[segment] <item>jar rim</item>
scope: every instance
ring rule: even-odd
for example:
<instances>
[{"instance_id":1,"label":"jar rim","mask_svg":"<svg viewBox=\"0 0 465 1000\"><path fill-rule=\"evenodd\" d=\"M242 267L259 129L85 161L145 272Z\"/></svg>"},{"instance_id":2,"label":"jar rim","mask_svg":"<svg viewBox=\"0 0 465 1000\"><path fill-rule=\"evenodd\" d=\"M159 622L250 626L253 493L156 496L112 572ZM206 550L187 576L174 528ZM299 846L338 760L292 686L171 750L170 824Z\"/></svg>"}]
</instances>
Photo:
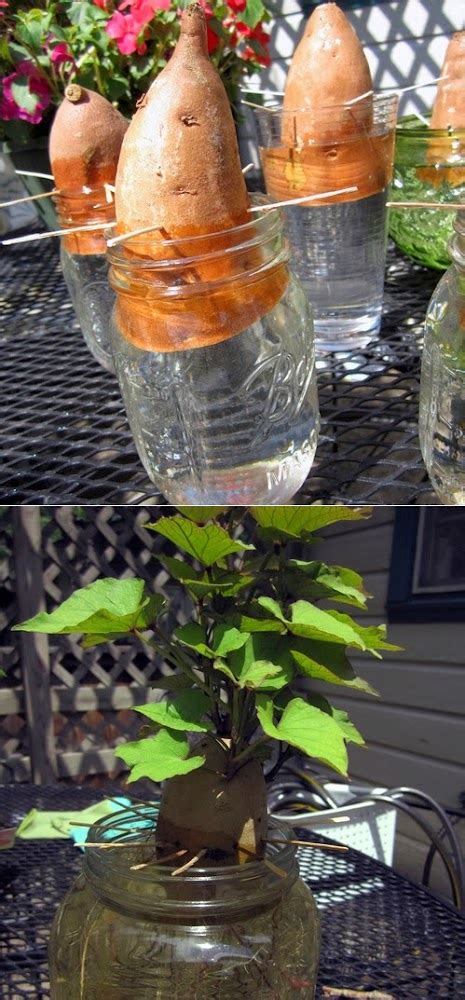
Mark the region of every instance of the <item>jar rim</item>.
<instances>
[{"instance_id":1,"label":"jar rim","mask_svg":"<svg viewBox=\"0 0 465 1000\"><path fill-rule=\"evenodd\" d=\"M182 878L177 877L177 885L184 881L220 879L224 881L239 875L252 879L270 871L267 865L268 861L277 866L291 864L295 857L295 846L290 843L292 832L288 825L270 818L270 829L278 833L285 844L267 844L265 858L250 859L244 864L193 865ZM128 837L124 827L124 822L128 823L129 829L135 818L139 822L143 819L148 824L143 828L151 832L155 830L159 804L155 802L142 809L138 808L137 813L130 807L125 807L97 821L88 831L89 842L106 845L127 842L129 847L137 837L136 844L140 845L140 830L134 830ZM121 849L116 849L114 858L110 856L113 852L90 846L85 852L85 861L88 867L94 870L104 861L105 872L121 875L126 871ZM172 864L151 862L147 869L131 870L130 878L139 883L156 880L172 880L171 870L179 867L179 861L173 860ZM120 835L109 839L104 835L111 831L112 827L121 830Z\"/></svg>"},{"instance_id":2,"label":"jar rim","mask_svg":"<svg viewBox=\"0 0 465 1000\"><path fill-rule=\"evenodd\" d=\"M110 246L115 234L106 233L107 251L112 265L138 270L142 265L144 269L185 268L200 260L205 261L217 257L220 252L222 256L235 255L242 251L262 244L267 239L271 239L282 229L283 217L279 208L272 208L253 214L250 220L237 226L222 230L190 236L175 237L170 239L153 240L153 245L157 250L166 249L166 256L154 258L147 257L147 246L151 244L150 231L122 240L116 246ZM254 194L251 199L253 206L259 207L273 204L272 198L264 194ZM231 245L224 246L225 239L231 240ZM174 255L170 256L169 251L174 251ZM181 251L186 246L186 254ZM207 249L202 253L202 245Z\"/></svg>"},{"instance_id":3,"label":"jar rim","mask_svg":"<svg viewBox=\"0 0 465 1000\"><path fill-rule=\"evenodd\" d=\"M277 102L267 104L262 107L254 107L254 113L259 117L273 113L283 118L287 118L297 114L310 116L314 120L322 124L327 119L329 124L333 124L334 113L338 111L364 111L371 107L380 115L384 110L387 116L396 113L399 99L397 93L387 93L372 91L365 94L358 98L351 101L334 104L322 104L318 108L300 107L289 109L283 109L284 94Z\"/></svg>"},{"instance_id":4,"label":"jar rim","mask_svg":"<svg viewBox=\"0 0 465 1000\"><path fill-rule=\"evenodd\" d=\"M460 139L465 140L465 128L443 129L432 128L428 125L424 125L416 115L408 115L399 119L396 126L396 136L406 140L431 139L442 140L452 140ZM427 120L431 118L431 112L426 112L424 116Z\"/></svg>"}]
</instances>

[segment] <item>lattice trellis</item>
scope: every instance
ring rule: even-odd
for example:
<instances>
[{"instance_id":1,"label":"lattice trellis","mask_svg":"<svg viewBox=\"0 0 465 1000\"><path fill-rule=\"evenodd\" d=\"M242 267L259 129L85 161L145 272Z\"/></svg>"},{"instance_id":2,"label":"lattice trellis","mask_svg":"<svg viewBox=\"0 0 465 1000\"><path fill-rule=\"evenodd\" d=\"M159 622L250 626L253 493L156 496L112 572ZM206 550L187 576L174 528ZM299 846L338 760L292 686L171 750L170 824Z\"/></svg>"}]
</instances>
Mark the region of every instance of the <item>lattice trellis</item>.
<instances>
[{"instance_id":1,"label":"lattice trellis","mask_svg":"<svg viewBox=\"0 0 465 1000\"><path fill-rule=\"evenodd\" d=\"M84 652L74 636L53 636L48 639L49 675L49 704L58 777L82 777L90 773L112 773L119 768L112 751L118 743L136 733L140 723L130 706L142 703L149 697L151 683L158 672L168 668L155 660L137 643L109 643ZM188 611L187 603L183 604L155 556L173 546L143 526L170 509L117 507L41 507L40 544L42 560L42 593L46 608L50 610L79 587L88 584L101 575L123 578L133 576L142 577L152 589L163 593L170 601L171 624L185 621ZM1 514L0 533L2 556L0 583L3 664L6 676L0 677L0 773L2 760L7 775L19 781L29 777L31 751L42 736L37 719L33 719L34 709L27 708L24 671L28 671L28 662L21 663L21 636L10 631L10 626L21 618L17 600L29 569L21 564L16 582L14 551L18 565L17 542L21 515L4 508Z\"/></svg>"}]
</instances>

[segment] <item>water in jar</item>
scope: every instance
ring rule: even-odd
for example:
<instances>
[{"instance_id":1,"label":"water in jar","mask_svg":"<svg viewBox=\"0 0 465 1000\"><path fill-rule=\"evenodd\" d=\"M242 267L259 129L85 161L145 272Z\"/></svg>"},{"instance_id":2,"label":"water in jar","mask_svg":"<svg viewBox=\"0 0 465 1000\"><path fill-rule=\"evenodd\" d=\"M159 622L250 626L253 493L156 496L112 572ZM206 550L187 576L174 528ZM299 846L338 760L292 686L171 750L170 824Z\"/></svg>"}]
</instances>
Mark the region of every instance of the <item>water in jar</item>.
<instances>
[{"instance_id":1,"label":"water in jar","mask_svg":"<svg viewBox=\"0 0 465 1000\"><path fill-rule=\"evenodd\" d=\"M285 226L292 252L291 265L304 287L314 310L316 346L328 350L352 349L365 346L379 331L382 310L387 231L385 206L387 194L386 189L376 194L354 201L335 203L322 206L290 206L285 209Z\"/></svg>"},{"instance_id":2,"label":"water in jar","mask_svg":"<svg viewBox=\"0 0 465 1000\"><path fill-rule=\"evenodd\" d=\"M62 245L61 250L61 266L72 303L87 347L98 362L109 371L114 372L110 338L110 321L115 295L108 281L108 261L105 254L71 254Z\"/></svg>"},{"instance_id":3,"label":"water in jar","mask_svg":"<svg viewBox=\"0 0 465 1000\"><path fill-rule=\"evenodd\" d=\"M216 504L285 503L297 492L309 473L316 449L319 424L312 325L303 290L292 278L281 301L266 315L238 335L209 347L173 352L142 351L113 329L113 351L116 369L136 447L150 478L169 501L175 504Z\"/></svg>"}]
</instances>

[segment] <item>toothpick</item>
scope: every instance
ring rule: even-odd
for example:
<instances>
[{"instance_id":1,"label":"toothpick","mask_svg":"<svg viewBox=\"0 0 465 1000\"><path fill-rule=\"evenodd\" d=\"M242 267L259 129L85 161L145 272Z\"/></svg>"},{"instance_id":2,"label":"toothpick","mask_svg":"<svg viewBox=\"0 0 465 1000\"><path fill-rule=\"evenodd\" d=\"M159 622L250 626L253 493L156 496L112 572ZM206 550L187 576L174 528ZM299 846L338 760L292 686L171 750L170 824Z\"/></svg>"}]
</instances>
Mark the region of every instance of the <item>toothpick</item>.
<instances>
[{"instance_id":1,"label":"toothpick","mask_svg":"<svg viewBox=\"0 0 465 1000\"><path fill-rule=\"evenodd\" d=\"M253 102L241 99L241 103L252 108L266 111L270 112L274 112L281 109L275 107L269 107L265 105L259 105Z\"/></svg>"},{"instance_id":2,"label":"toothpick","mask_svg":"<svg viewBox=\"0 0 465 1000\"><path fill-rule=\"evenodd\" d=\"M28 176L46 179L55 180L52 174L38 172L32 171L15 169L16 174L23 176Z\"/></svg>"},{"instance_id":3,"label":"toothpick","mask_svg":"<svg viewBox=\"0 0 465 1000\"><path fill-rule=\"evenodd\" d=\"M275 91L268 89L262 89L257 87L251 88L247 88L241 87L240 89L242 93L255 93L262 94L268 96L284 96L284 92L279 91Z\"/></svg>"},{"instance_id":4,"label":"toothpick","mask_svg":"<svg viewBox=\"0 0 465 1000\"><path fill-rule=\"evenodd\" d=\"M429 128L429 123L427 119L420 113L416 111L413 111L413 114L420 120L422 124Z\"/></svg>"},{"instance_id":5,"label":"toothpick","mask_svg":"<svg viewBox=\"0 0 465 1000\"><path fill-rule=\"evenodd\" d=\"M194 865L207 853L207 849L202 849L181 867L171 872L171 876L176 876L182 873L190 868Z\"/></svg>"},{"instance_id":6,"label":"toothpick","mask_svg":"<svg viewBox=\"0 0 465 1000\"><path fill-rule=\"evenodd\" d=\"M137 236L152 232L159 230L161 227L157 225L153 225L136 230L128 233L122 234L107 241L107 246L112 247L129 240Z\"/></svg>"},{"instance_id":7,"label":"toothpick","mask_svg":"<svg viewBox=\"0 0 465 1000\"><path fill-rule=\"evenodd\" d=\"M19 198L9 201L0 203L0 208L8 208L8 207L23 203L37 200L50 197L58 193L57 189L55 188L51 190L51 191Z\"/></svg>"},{"instance_id":8,"label":"toothpick","mask_svg":"<svg viewBox=\"0 0 465 1000\"><path fill-rule=\"evenodd\" d=\"M115 186L108 183L104 183L104 187L106 199L107 203L111 204L114 200Z\"/></svg>"},{"instance_id":9,"label":"toothpick","mask_svg":"<svg viewBox=\"0 0 465 1000\"><path fill-rule=\"evenodd\" d=\"M390 994L377 991L361 991L324 986L322 988L324 996L338 998L354 998L354 1000L394 1000L394 997Z\"/></svg>"},{"instance_id":10,"label":"toothpick","mask_svg":"<svg viewBox=\"0 0 465 1000\"><path fill-rule=\"evenodd\" d=\"M411 85L403 88L379 88L381 92L387 95L390 93L395 94L400 94L415 90L423 89L436 84L441 81L450 78L446 75L434 79L426 83L420 84Z\"/></svg>"},{"instance_id":11,"label":"toothpick","mask_svg":"<svg viewBox=\"0 0 465 1000\"><path fill-rule=\"evenodd\" d=\"M149 846L149 841L139 842L132 842L122 843L120 842L110 843L93 842L85 841L83 844L75 843L73 847L90 847L99 849L118 848L124 848L126 849L136 847L145 847Z\"/></svg>"},{"instance_id":12,"label":"toothpick","mask_svg":"<svg viewBox=\"0 0 465 1000\"><path fill-rule=\"evenodd\" d=\"M361 101L375 93L373 89L372 89L346 102L344 102L344 106L350 106L356 103ZM322 109L323 111L325 106L324 105Z\"/></svg>"},{"instance_id":13,"label":"toothpick","mask_svg":"<svg viewBox=\"0 0 465 1000\"><path fill-rule=\"evenodd\" d=\"M187 849L182 849L171 853L163 858L154 858L147 862L131 866L129 870L139 870L144 868L153 864L163 864L178 857L182 856L188 853Z\"/></svg>"},{"instance_id":14,"label":"toothpick","mask_svg":"<svg viewBox=\"0 0 465 1000\"><path fill-rule=\"evenodd\" d=\"M341 194L354 192L358 191L358 187L355 186L345 187L345 188L322 192L321 193L287 200L279 202L275 202L260 206L253 206L248 209L249 213L268 211L277 208L300 204L338 195Z\"/></svg>"},{"instance_id":15,"label":"toothpick","mask_svg":"<svg viewBox=\"0 0 465 1000\"><path fill-rule=\"evenodd\" d=\"M386 203L386 207L395 209L399 208L403 209L416 208L421 208L434 209L457 212L465 209L465 203L455 203L451 202L445 203L439 202L417 201L412 200L403 202L389 201Z\"/></svg>"},{"instance_id":16,"label":"toothpick","mask_svg":"<svg viewBox=\"0 0 465 1000\"><path fill-rule=\"evenodd\" d=\"M241 852L256 860L260 860L275 874L282 878L287 878L287 873L283 869L276 865L272 862L265 858L258 859L258 855L246 848L242 845L238 845L237 848L238 852Z\"/></svg>"},{"instance_id":17,"label":"toothpick","mask_svg":"<svg viewBox=\"0 0 465 1000\"><path fill-rule=\"evenodd\" d=\"M91 224L84 226L72 227L55 231L36 233L14 238L9 238L5 240L1 240L0 244L6 246L20 243L24 243L36 240L41 240L53 237L66 235L74 233L98 231L102 231L116 227L116 223L108 223L99 225Z\"/></svg>"},{"instance_id":18,"label":"toothpick","mask_svg":"<svg viewBox=\"0 0 465 1000\"><path fill-rule=\"evenodd\" d=\"M313 848L338 851L346 852L350 849L344 845L320 843L293 839L266 839L266 843L270 844L299 846Z\"/></svg>"},{"instance_id":19,"label":"toothpick","mask_svg":"<svg viewBox=\"0 0 465 1000\"><path fill-rule=\"evenodd\" d=\"M254 168L254 164L253 163L249 163L244 167L242 169L242 174L245 176L250 170Z\"/></svg>"}]
</instances>

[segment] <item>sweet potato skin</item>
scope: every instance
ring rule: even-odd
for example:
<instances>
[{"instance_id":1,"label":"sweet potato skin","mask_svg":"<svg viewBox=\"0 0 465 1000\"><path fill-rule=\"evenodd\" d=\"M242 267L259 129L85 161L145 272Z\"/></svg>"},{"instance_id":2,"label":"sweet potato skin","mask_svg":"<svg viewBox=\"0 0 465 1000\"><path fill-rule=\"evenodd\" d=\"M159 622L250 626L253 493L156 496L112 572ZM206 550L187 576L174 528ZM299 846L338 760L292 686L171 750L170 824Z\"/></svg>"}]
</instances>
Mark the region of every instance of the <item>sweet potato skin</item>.
<instances>
[{"instance_id":1,"label":"sweet potato skin","mask_svg":"<svg viewBox=\"0 0 465 1000\"><path fill-rule=\"evenodd\" d=\"M454 33L450 40L447 48L441 76L448 78L439 81L431 117L431 129L465 129L465 31Z\"/></svg>"},{"instance_id":2,"label":"sweet potato skin","mask_svg":"<svg viewBox=\"0 0 465 1000\"><path fill-rule=\"evenodd\" d=\"M71 85L66 89L64 98L57 111L52 126L49 142L50 160L56 187L61 192L77 193L84 188L98 188L105 183L114 184L121 146L128 126L126 119L101 95L78 85Z\"/></svg>"}]
</instances>

